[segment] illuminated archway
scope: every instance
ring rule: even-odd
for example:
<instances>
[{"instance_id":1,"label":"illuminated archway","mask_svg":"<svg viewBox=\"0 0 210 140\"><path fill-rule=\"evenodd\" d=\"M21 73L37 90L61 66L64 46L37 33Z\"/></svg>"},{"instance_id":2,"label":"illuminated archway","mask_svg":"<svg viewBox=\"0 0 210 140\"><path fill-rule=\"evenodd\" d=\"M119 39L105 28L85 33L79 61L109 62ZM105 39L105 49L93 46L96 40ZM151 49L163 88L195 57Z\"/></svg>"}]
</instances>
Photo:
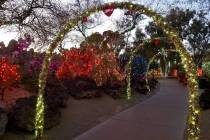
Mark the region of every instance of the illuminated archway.
<instances>
[{"instance_id":1,"label":"illuminated archway","mask_svg":"<svg viewBox=\"0 0 210 140\"><path fill-rule=\"evenodd\" d=\"M44 89L45 89L48 70L49 65L54 51L64 38L64 37L74 26L78 24L78 22L83 20L84 17L90 16L90 14L98 12L104 10L107 6L111 6L115 8L124 9L139 12L153 18L153 19L157 26L161 27L166 34L169 40L172 40L175 46L176 51L179 53L184 67L185 68L188 81L189 95L189 104L188 127L188 140L198 140L200 132L198 124L199 116L200 111L198 105L198 85L197 80L196 69L192 59L190 55L182 45L182 41L179 37L177 32L173 27L169 26L163 17L150 9L145 7L141 5L134 4L127 2L123 2L119 3L112 3L103 5L98 7L94 7L85 12L80 16L73 20L70 20L58 34L56 38L53 41L46 53L41 72L39 76L39 85L38 83L39 88L37 102L36 106L35 127L35 135L37 139L41 139L43 135L44 123L44 112L45 108L44 99ZM132 92L128 87L127 92L130 93ZM131 69L130 67L131 63L129 62L129 70ZM130 87L130 83L130 81L127 86Z\"/></svg>"},{"instance_id":2,"label":"illuminated archway","mask_svg":"<svg viewBox=\"0 0 210 140\"><path fill-rule=\"evenodd\" d=\"M164 55L164 54L162 54L163 52L159 52L153 56L149 61L147 67L146 75L148 75L149 70L151 64L158 56ZM176 50L170 49L166 51L164 50L164 52L176 52ZM165 61L165 60L164 60ZM165 63L166 63L166 62Z\"/></svg>"}]
</instances>

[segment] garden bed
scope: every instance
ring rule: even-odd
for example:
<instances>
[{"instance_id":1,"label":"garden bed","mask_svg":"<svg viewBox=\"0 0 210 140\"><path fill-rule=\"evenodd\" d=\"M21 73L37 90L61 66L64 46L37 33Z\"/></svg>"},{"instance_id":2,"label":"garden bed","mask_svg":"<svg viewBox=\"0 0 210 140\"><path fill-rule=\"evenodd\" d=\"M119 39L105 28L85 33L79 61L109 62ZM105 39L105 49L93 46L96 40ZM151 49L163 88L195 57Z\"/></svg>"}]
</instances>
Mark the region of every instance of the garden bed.
<instances>
[{"instance_id":1,"label":"garden bed","mask_svg":"<svg viewBox=\"0 0 210 140\"><path fill-rule=\"evenodd\" d=\"M62 109L62 115L60 124L51 129L47 130L46 133L46 137L50 140L61 140L72 139L76 137L93 127L100 123L101 123L108 119L114 115L138 103L147 99L152 96L155 92L155 90L150 92L152 94L148 95L145 95L137 93L134 93L131 100L127 100L125 96L119 99L115 100L109 96L105 94L101 97L100 98L96 98L80 100L75 100L74 98L70 97L67 103L67 108ZM6 132L2 140L28 140L32 139L33 134L26 132L18 130L11 130Z\"/></svg>"}]
</instances>

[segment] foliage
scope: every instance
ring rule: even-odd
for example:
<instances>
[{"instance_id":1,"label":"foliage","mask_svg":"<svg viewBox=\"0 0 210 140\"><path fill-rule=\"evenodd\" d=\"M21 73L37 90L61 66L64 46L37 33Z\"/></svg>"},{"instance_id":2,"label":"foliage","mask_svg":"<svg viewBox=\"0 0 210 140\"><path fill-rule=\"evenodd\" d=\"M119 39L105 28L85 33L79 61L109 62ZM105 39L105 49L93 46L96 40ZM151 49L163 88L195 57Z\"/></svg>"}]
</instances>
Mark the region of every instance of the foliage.
<instances>
[{"instance_id":1,"label":"foliage","mask_svg":"<svg viewBox=\"0 0 210 140\"><path fill-rule=\"evenodd\" d=\"M6 86L10 85L16 81L18 81L20 78L20 76L17 71L17 65L11 65L6 58L1 58L0 63L0 73L1 81L0 79L1 86L4 85L2 86Z\"/></svg>"},{"instance_id":2,"label":"foliage","mask_svg":"<svg viewBox=\"0 0 210 140\"><path fill-rule=\"evenodd\" d=\"M125 71L126 65L128 63L129 59L129 55L125 53L123 55L122 53L119 57L119 63L121 71Z\"/></svg>"},{"instance_id":3,"label":"foliage","mask_svg":"<svg viewBox=\"0 0 210 140\"><path fill-rule=\"evenodd\" d=\"M141 76L144 75L147 70L147 63L144 57L140 56L141 55L138 55L134 56L134 57L132 61L131 70L131 74L133 78L136 78Z\"/></svg>"},{"instance_id":4,"label":"foliage","mask_svg":"<svg viewBox=\"0 0 210 140\"><path fill-rule=\"evenodd\" d=\"M125 43L125 41L123 39L123 35L122 35L118 32L114 32L110 30L103 32L103 34L97 33L99 32L94 33L87 37L86 36L85 42L84 40L81 44L81 46L85 46L89 45L98 46L98 48L109 49L110 49L114 51L118 54L121 50L121 48L122 50Z\"/></svg>"},{"instance_id":5,"label":"foliage","mask_svg":"<svg viewBox=\"0 0 210 140\"><path fill-rule=\"evenodd\" d=\"M17 69L18 69L17 66L18 65L13 65L8 62L8 59L4 58L1 58L0 61L0 87L2 94L1 92L2 96L2 100L3 98L4 91L7 87L8 88L16 82L20 80L20 76Z\"/></svg>"},{"instance_id":6,"label":"foliage","mask_svg":"<svg viewBox=\"0 0 210 140\"><path fill-rule=\"evenodd\" d=\"M8 45L8 46L5 47L4 43L1 43L0 46L0 56L6 56L11 64L15 64L19 66L19 72L22 78L21 77L21 82L27 90L31 91L32 92L36 92L38 88L38 77L40 73L44 57L45 57L45 53L35 52L33 48L29 49L30 45L32 44L34 40L33 39L30 35L26 34L25 35L17 40L11 40ZM54 74L60 64L60 59L59 55L54 54L54 56L51 62L49 69L49 75L47 76L54 76Z\"/></svg>"},{"instance_id":7,"label":"foliage","mask_svg":"<svg viewBox=\"0 0 210 140\"><path fill-rule=\"evenodd\" d=\"M184 41L184 39L188 41L189 45L190 46L186 48L192 53L193 57L193 59L196 65L197 66L201 65L202 62L205 58L210 50L210 23L208 19L206 18L207 14L206 12L200 11L199 12L187 10L184 11L178 8L177 8L175 9L170 10L170 12L166 17L167 21L175 28L179 31L179 35Z\"/></svg>"},{"instance_id":8,"label":"foliage","mask_svg":"<svg viewBox=\"0 0 210 140\"><path fill-rule=\"evenodd\" d=\"M124 77L123 75L119 73L119 68L117 64L115 53L111 52L107 52L103 50L98 48L98 50L93 46L84 46L81 48L73 48L68 51L64 52L64 60L63 62L56 72L56 76L60 79L74 79L77 77L86 77L94 80L98 86L101 86L105 84L109 81L112 82L117 81L121 81L125 78Z\"/></svg>"},{"instance_id":9,"label":"foliage","mask_svg":"<svg viewBox=\"0 0 210 140\"><path fill-rule=\"evenodd\" d=\"M99 0L76 0L63 2L62 0L0 0L0 27L5 27L11 29L10 26L15 27L11 30L19 30L22 34L30 32L34 37L38 39L36 43L45 44L50 43L51 39L55 37L57 32L63 27L65 23L81 14L85 10L92 6L96 5L100 5L101 1ZM88 26L87 27L82 23L75 27L77 31L81 32L85 37L85 28L92 28Z\"/></svg>"},{"instance_id":10,"label":"foliage","mask_svg":"<svg viewBox=\"0 0 210 140\"><path fill-rule=\"evenodd\" d=\"M150 65L149 70L154 69L158 69L160 67L158 63L155 61L153 61Z\"/></svg>"},{"instance_id":11,"label":"foliage","mask_svg":"<svg viewBox=\"0 0 210 140\"><path fill-rule=\"evenodd\" d=\"M92 48L88 47L84 49L74 48L73 48L69 51L64 52L64 60L60 67L58 69L56 73L56 75L58 78L62 78L73 79L77 76L82 77L90 77L93 70L93 66L95 63L96 56L95 55L96 51L95 48Z\"/></svg>"},{"instance_id":12,"label":"foliage","mask_svg":"<svg viewBox=\"0 0 210 140\"><path fill-rule=\"evenodd\" d=\"M116 56L114 52L102 52L97 55L97 56L95 68L95 72L94 70L93 73L92 78L97 82L95 83L99 86L106 84L108 83L106 82L110 82L111 86L112 85L116 82L121 82L125 79L125 75L122 73L120 73L120 69L118 65Z\"/></svg>"},{"instance_id":13,"label":"foliage","mask_svg":"<svg viewBox=\"0 0 210 140\"><path fill-rule=\"evenodd\" d=\"M30 46L33 41L34 43L34 39L28 34L24 34L24 37L18 39L18 43L16 47L16 51L21 52L27 50L29 46Z\"/></svg>"},{"instance_id":14,"label":"foliage","mask_svg":"<svg viewBox=\"0 0 210 140\"><path fill-rule=\"evenodd\" d=\"M151 77L159 77L163 76L163 74L160 68L156 69L152 69L148 72L148 76Z\"/></svg>"},{"instance_id":15,"label":"foliage","mask_svg":"<svg viewBox=\"0 0 210 140\"><path fill-rule=\"evenodd\" d=\"M202 66L204 73L204 75L208 75L206 76L210 77L210 62L205 62L205 64L204 62Z\"/></svg>"}]
</instances>

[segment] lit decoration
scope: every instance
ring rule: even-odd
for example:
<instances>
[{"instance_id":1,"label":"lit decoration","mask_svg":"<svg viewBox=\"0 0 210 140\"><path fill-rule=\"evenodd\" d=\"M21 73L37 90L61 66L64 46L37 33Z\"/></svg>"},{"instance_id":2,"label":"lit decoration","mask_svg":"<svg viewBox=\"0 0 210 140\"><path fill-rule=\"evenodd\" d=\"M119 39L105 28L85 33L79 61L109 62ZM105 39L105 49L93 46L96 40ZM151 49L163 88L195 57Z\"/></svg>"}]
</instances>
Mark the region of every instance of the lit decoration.
<instances>
[{"instance_id":1,"label":"lit decoration","mask_svg":"<svg viewBox=\"0 0 210 140\"><path fill-rule=\"evenodd\" d=\"M16 51L20 53L21 52L27 50L29 46L30 46L33 41L34 43L34 40L30 35L26 34L25 33L23 38L19 38L18 41L16 48Z\"/></svg>"},{"instance_id":2,"label":"lit decoration","mask_svg":"<svg viewBox=\"0 0 210 140\"><path fill-rule=\"evenodd\" d=\"M83 17L82 23L83 22L84 23L88 22L88 19L87 16Z\"/></svg>"},{"instance_id":3,"label":"lit decoration","mask_svg":"<svg viewBox=\"0 0 210 140\"><path fill-rule=\"evenodd\" d=\"M173 69L171 75L171 76L176 77L178 76L178 70L177 69Z\"/></svg>"},{"instance_id":4,"label":"lit decoration","mask_svg":"<svg viewBox=\"0 0 210 140\"><path fill-rule=\"evenodd\" d=\"M43 61L44 55L40 55L42 56L34 57L30 62L30 64L28 70L28 74L30 75L34 75L38 74L41 70L41 68ZM55 59L54 58L51 62L50 66L49 67L49 71L50 73L54 73L58 68L60 64L60 61L59 61Z\"/></svg>"},{"instance_id":5,"label":"lit decoration","mask_svg":"<svg viewBox=\"0 0 210 140\"><path fill-rule=\"evenodd\" d=\"M204 75L205 75L210 78L210 62L204 62L202 66Z\"/></svg>"},{"instance_id":6,"label":"lit decoration","mask_svg":"<svg viewBox=\"0 0 210 140\"><path fill-rule=\"evenodd\" d=\"M42 140L43 136L44 123L44 119L45 113L44 115L45 111L44 113L45 108L45 104L44 100L43 95L39 95L37 99L36 109L35 124L35 136L37 140Z\"/></svg>"},{"instance_id":7,"label":"lit decoration","mask_svg":"<svg viewBox=\"0 0 210 140\"><path fill-rule=\"evenodd\" d=\"M115 4L113 2L112 4L108 4L104 6L103 11L105 15L110 16L111 16L114 11L115 7Z\"/></svg>"},{"instance_id":8,"label":"lit decoration","mask_svg":"<svg viewBox=\"0 0 210 140\"><path fill-rule=\"evenodd\" d=\"M87 77L93 79L97 85L97 86L101 86L105 84L108 80L112 83L111 84L117 81L121 81L125 79L125 76L119 72L119 68L117 64L115 53L111 52L107 52L101 51L103 49L96 51L96 47L92 46L84 46L81 48L73 48L68 51L64 52L64 61L57 71L56 76L60 79L73 79L76 77Z\"/></svg>"},{"instance_id":9,"label":"lit decoration","mask_svg":"<svg viewBox=\"0 0 210 140\"><path fill-rule=\"evenodd\" d=\"M166 65L166 61L167 53L170 52L178 52L176 50L172 49L168 49L166 50L162 48L159 52L158 50L158 53L153 56L149 61L148 65L147 66L147 71L148 73L151 63L159 56L163 56L165 63L165 70L164 75L166 78L168 66ZM162 72L161 71L157 73L157 77L160 77L158 76L162 75Z\"/></svg>"},{"instance_id":10,"label":"lit decoration","mask_svg":"<svg viewBox=\"0 0 210 140\"><path fill-rule=\"evenodd\" d=\"M163 73L162 73L160 68L156 69L153 69L149 71L148 70L147 76L150 77L162 77L163 75Z\"/></svg>"},{"instance_id":11,"label":"lit decoration","mask_svg":"<svg viewBox=\"0 0 210 140\"><path fill-rule=\"evenodd\" d=\"M197 71L197 73L198 77L204 76L203 75L203 69L202 68L198 68Z\"/></svg>"},{"instance_id":12,"label":"lit decoration","mask_svg":"<svg viewBox=\"0 0 210 140\"><path fill-rule=\"evenodd\" d=\"M162 53L159 52L153 56L149 61L149 62L147 66L147 71L146 75L148 78L149 74L148 74L151 63Z\"/></svg>"},{"instance_id":13,"label":"lit decoration","mask_svg":"<svg viewBox=\"0 0 210 140\"><path fill-rule=\"evenodd\" d=\"M161 42L160 39L154 39L152 42L155 46L159 46Z\"/></svg>"},{"instance_id":14,"label":"lit decoration","mask_svg":"<svg viewBox=\"0 0 210 140\"><path fill-rule=\"evenodd\" d=\"M57 71L56 74L58 78L64 78L73 79L77 76L82 77L90 77L94 66L96 57L95 58L96 50L93 48L95 47L88 47L84 49L74 48L73 48L69 51L64 52L64 61Z\"/></svg>"},{"instance_id":15,"label":"lit decoration","mask_svg":"<svg viewBox=\"0 0 210 140\"><path fill-rule=\"evenodd\" d=\"M189 95L189 104L188 127L188 140L198 140L200 135L200 131L198 122L199 122L200 109L198 103L198 95L199 97L198 91L197 72L195 66L192 59L190 55L183 46L182 41L178 35L177 30L167 24L166 20L160 15L156 13L150 9L145 7L141 5L133 4L129 2L123 2L119 3L115 3L107 4L92 8L82 14L75 19L74 20L70 20L58 34L56 38L54 39L47 52L45 58L39 78L39 91L38 95L37 104L35 124L36 124L35 128L36 139L40 138L43 134L44 116L44 105L43 96L46 83L48 69L52 56L53 52L61 42L69 31L82 20L82 17L87 16L93 13L106 9L108 5L114 5L113 11L115 7L121 9L132 9L136 11L146 15L152 18L158 27L161 27L166 34L169 40L173 42L177 52L179 53L185 70L188 81ZM128 84L127 93L131 96L130 81L131 61L129 61L127 67L128 74L127 78ZM108 16L112 14L111 9ZM130 59L132 60L132 55Z\"/></svg>"},{"instance_id":16,"label":"lit decoration","mask_svg":"<svg viewBox=\"0 0 210 140\"><path fill-rule=\"evenodd\" d=\"M139 55L135 55L132 61L131 71L132 77L132 78L136 78L142 76L146 73L147 69L147 63L145 59L141 56Z\"/></svg>"},{"instance_id":17,"label":"lit decoration","mask_svg":"<svg viewBox=\"0 0 210 140\"><path fill-rule=\"evenodd\" d=\"M119 57L119 63L121 71L124 71L125 69L125 67L129 59L129 56L126 54L121 54Z\"/></svg>"},{"instance_id":18,"label":"lit decoration","mask_svg":"<svg viewBox=\"0 0 210 140\"><path fill-rule=\"evenodd\" d=\"M117 60L116 56L114 52L105 52L107 53L102 53L97 55L96 64L94 67L94 70L91 77L93 78L96 83L98 87L104 84L109 80L111 85L115 82L121 82L125 79L125 75L121 73L120 74L120 69L118 65L117 64Z\"/></svg>"},{"instance_id":19,"label":"lit decoration","mask_svg":"<svg viewBox=\"0 0 210 140\"><path fill-rule=\"evenodd\" d=\"M2 95L2 101L4 97L4 91L5 89L10 87L11 85L20 80L20 76L17 69L17 65L11 65L5 57L1 58L0 59L0 86L1 92L0 92Z\"/></svg>"}]
</instances>

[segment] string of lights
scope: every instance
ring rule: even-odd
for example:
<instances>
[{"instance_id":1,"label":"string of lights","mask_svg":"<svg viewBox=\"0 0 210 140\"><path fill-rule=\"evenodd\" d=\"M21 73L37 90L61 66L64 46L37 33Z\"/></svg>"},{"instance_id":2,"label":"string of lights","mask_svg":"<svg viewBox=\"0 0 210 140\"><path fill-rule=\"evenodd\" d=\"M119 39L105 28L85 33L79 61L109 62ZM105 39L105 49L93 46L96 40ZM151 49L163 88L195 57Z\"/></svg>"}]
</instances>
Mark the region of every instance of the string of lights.
<instances>
[{"instance_id":1,"label":"string of lights","mask_svg":"<svg viewBox=\"0 0 210 140\"><path fill-rule=\"evenodd\" d=\"M44 120L44 101L43 97L44 93L49 65L54 51L64 38L64 37L73 27L77 25L79 21L81 21L86 17L90 16L92 14L100 11L104 11L107 7L112 8L107 15L110 16L114 8L124 9L142 13L152 18L157 25L163 29L167 36L169 40L172 40L175 46L176 51L180 54L183 66L184 66L188 80L189 96L189 105L188 128L188 140L199 140L200 131L198 122L199 120L199 116L200 112L198 104L198 87L196 69L192 59L190 55L183 46L182 42L177 33L175 29L168 25L164 18L150 9L145 7L141 5L133 4L129 2L122 2L120 3L112 3L103 5L98 7L94 7L85 12L75 19L68 22L64 28L64 29L59 32L57 36L52 43L49 48L46 55L39 78L39 89L37 101L35 121L35 135L37 139L43 138ZM131 61L129 61L128 66L128 75L127 82L128 86L127 91L128 97L129 99L131 95L130 80Z\"/></svg>"}]
</instances>

